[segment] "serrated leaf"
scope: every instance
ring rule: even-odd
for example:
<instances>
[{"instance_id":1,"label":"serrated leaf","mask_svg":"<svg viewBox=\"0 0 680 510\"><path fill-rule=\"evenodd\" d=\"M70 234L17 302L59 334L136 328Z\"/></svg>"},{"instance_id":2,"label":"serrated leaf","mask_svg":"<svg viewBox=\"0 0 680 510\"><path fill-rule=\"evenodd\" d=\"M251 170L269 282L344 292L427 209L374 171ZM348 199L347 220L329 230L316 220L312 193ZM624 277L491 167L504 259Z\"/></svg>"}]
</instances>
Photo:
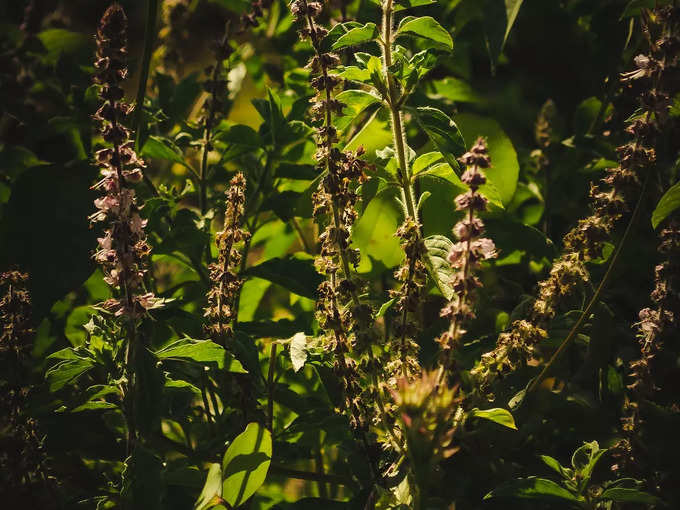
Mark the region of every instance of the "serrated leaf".
<instances>
[{"instance_id":1,"label":"serrated leaf","mask_svg":"<svg viewBox=\"0 0 680 510\"><path fill-rule=\"evenodd\" d=\"M442 111L431 107L418 107L415 111L416 115L416 119L418 123L428 136L439 152L441 152L446 160L453 169L460 168L456 159L464 154L466 149L465 141L455 122Z\"/></svg>"},{"instance_id":2,"label":"serrated leaf","mask_svg":"<svg viewBox=\"0 0 680 510\"><path fill-rule=\"evenodd\" d=\"M189 360L201 363L216 363L219 369L234 373L247 373L239 361L237 360L220 345L210 340L196 340L188 338L183 338L156 352L155 355L160 359L172 359Z\"/></svg>"},{"instance_id":3,"label":"serrated leaf","mask_svg":"<svg viewBox=\"0 0 680 510\"><path fill-rule=\"evenodd\" d=\"M50 368L46 373L46 380L49 386L50 391L53 392L60 390L68 384L76 380L88 371L94 366L94 362L89 359L80 358L76 359L63 361Z\"/></svg>"},{"instance_id":4,"label":"serrated leaf","mask_svg":"<svg viewBox=\"0 0 680 510\"><path fill-rule=\"evenodd\" d=\"M569 491L551 480L532 477L512 481L504 484L485 495L483 499L500 498L512 498L542 500L555 501L561 501L575 503L582 503L584 499L573 494Z\"/></svg>"},{"instance_id":5,"label":"serrated leaf","mask_svg":"<svg viewBox=\"0 0 680 510\"><path fill-rule=\"evenodd\" d=\"M435 19L429 16L417 17L408 16L404 18L400 23L396 34L397 36L404 35L414 36L425 39L426 41L431 42L433 47L441 47L453 49L453 42L451 36Z\"/></svg>"},{"instance_id":6,"label":"serrated leaf","mask_svg":"<svg viewBox=\"0 0 680 510\"><path fill-rule=\"evenodd\" d=\"M510 429L517 430L513 415L508 410L501 408L496 408L485 410L476 409L470 410L469 416L472 417L488 420L494 422Z\"/></svg>"},{"instance_id":7,"label":"serrated leaf","mask_svg":"<svg viewBox=\"0 0 680 510\"><path fill-rule=\"evenodd\" d=\"M379 33L378 29L375 23L368 23L362 26L352 28L347 32L339 37L335 43L330 47L333 51L350 46L354 46L366 43L374 40L378 37Z\"/></svg>"},{"instance_id":8,"label":"serrated leaf","mask_svg":"<svg viewBox=\"0 0 680 510\"><path fill-rule=\"evenodd\" d=\"M453 297L454 291L451 284L454 272L453 269L447 259L448 255L453 244L449 238L441 235L434 235L426 238L424 242L427 249L427 256L426 265L429 273L440 291L445 298L449 300Z\"/></svg>"},{"instance_id":9,"label":"serrated leaf","mask_svg":"<svg viewBox=\"0 0 680 510\"><path fill-rule=\"evenodd\" d=\"M354 121L358 115L372 105L381 101L380 97L375 93L358 89L352 89L341 92L335 98L346 105L343 111L343 116L335 116L334 123L336 128L342 131Z\"/></svg>"},{"instance_id":10,"label":"serrated leaf","mask_svg":"<svg viewBox=\"0 0 680 510\"><path fill-rule=\"evenodd\" d=\"M653 212L651 220L653 228L656 229L659 225L662 222L671 214L680 207L680 183L677 183L666 191L664 195L662 196Z\"/></svg>"},{"instance_id":11,"label":"serrated leaf","mask_svg":"<svg viewBox=\"0 0 680 510\"><path fill-rule=\"evenodd\" d=\"M222 494L225 501L234 508L239 506L251 497L264 482L271 462L272 452L272 441L270 432L264 427L257 423L250 423L242 434L236 437L227 450L222 463L223 483Z\"/></svg>"},{"instance_id":12,"label":"serrated leaf","mask_svg":"<svg viewBox=\"0 0 680 510\"><path fill-rule=\"evenodd\" d=\"M290 356L294 371L297 372L302 368L307 360L307 338L304 332L298 332L290 340Z\"/></svg>"}]
</instances>

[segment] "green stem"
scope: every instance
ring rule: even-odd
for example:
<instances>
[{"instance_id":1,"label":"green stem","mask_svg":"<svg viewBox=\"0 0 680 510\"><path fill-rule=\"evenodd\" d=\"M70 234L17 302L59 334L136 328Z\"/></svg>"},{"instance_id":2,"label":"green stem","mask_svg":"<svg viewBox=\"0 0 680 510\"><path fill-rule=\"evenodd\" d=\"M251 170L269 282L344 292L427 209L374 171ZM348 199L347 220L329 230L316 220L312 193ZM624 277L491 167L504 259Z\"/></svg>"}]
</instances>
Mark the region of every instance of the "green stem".
<instances>
[{"instance_id":1,"label":"green stem","mask_svg":"<svg viewBox=\"0 0 680 510\"><path fill-rule=\"evenodd\" d=\"M268 428L273 434L273 423L274 419L273 412L273 406L274 402L273 398L274 388L274 379L276 359L278 343L272 343L270 349L270 357L268 373L268 410L267 414L268 420Z\"/></svg>"},{"instance_id":2,"label":"green stem","mask_svg":"<svg viewBox=\"0 0 680 510\"><path fill-rule=\"evenodd\" d=\"M600 296L611 278L613 270L627 240L638 217L649 180L649 175L643 185L641 192L630 220L616 250L613 254L604 276L592 297L584 310L563 341L540 373L529 385L526 391L526 395L534 391L546 377L551 369L567 348L578 333L585 320L590 316L592 310L599 301Z\"/></svg>"},{"instance_id":3,"label":"green stem","mask_svg":"<svg viewBox=\"0 0 680 510\"><path fill-rule=\"evenodd\" d=\"M156 36L156 28L158 8L158 0L147 0L147 13L143 54L136 99L136 107L134 119L133 129L135 133L135 147L137 152L141 151L142 131L143 111L143 107L150 70L150 65L153 48ZM145 172L143 179L154 195L158 195L157 190Z\"/></svg>"}]
</instances>

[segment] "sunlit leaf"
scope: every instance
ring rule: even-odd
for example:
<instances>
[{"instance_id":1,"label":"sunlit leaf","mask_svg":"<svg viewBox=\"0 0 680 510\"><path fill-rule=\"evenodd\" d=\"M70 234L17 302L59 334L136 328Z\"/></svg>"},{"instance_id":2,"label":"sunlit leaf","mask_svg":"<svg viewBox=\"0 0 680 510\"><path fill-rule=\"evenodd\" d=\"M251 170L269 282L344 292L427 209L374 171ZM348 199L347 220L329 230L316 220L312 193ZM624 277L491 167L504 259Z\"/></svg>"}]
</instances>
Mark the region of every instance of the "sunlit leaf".
<instances>
[{"instance_id":1,"label":"sunlit leaf","mask_svg":"<svg viewBox=\"0 0 680 510\"><path fill-rule=\"evenodd\" d=\"M257 423L249 423L244 432L237 436L226 451L222 464L223 485L222 496L227 503L233 507L237 507L250 498L264 482L271 462L272 452L272 441L270 432L264 427Z\"/></svg>"}]
</instances>

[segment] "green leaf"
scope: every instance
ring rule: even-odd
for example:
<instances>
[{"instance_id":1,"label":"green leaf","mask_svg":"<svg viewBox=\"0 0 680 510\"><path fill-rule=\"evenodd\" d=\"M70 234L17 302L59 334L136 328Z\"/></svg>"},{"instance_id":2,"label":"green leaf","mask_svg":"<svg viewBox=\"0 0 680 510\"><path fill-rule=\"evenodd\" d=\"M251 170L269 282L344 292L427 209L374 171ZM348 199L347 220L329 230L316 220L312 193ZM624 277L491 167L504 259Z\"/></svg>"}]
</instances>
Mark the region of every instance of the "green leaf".
<instances>
[{"instance_id":1,"label":"green leaf","mask_svg":"<svg viewBox=\"0 0 680 510\"><path fill-rule=\"evenodd\" d=\"M185 161L180 149L170 140L164 137L151 135L148 138L142 149L141 154L144 157L156 159L161 159L177 163L186 167L189 168L189 166Z\"/></svg>"},{"instance_id":2,"label":"green leaf","mask_svg":"<svg viewBox=\"0 0 680 510\"><path fill-rule=\"evenodd\" d=\"M504 205L510 203L516 190L519 174L519 164L516 151L511 141L497 121L493 119L473 114L461 114L456 116L456 120L467 146L471 146L480 135L486 138L492 167L484 170L488 180L487 184L481 187L481 192L486 194L485 189L490 186L494 186Z\"/></svg>"},{"instance_id":3,"label":"green leaf","mask_svg":"<svg viewBox=\"0 0 680 510\"><path fill-rule=\"evenodd\" d=\"M394 5L394 11L396 12L416 7L427 5L431 5L435 3L435 0L395 0Z\"/></svg>"},{"instance_id":4,"label":"green leaf","mask_svg":"<svg viewBox=\"0 0 680 510\"><path fill-rule=\"evenodd\" d=\"M219 369L234 373L246 373L246 371L238 360L237 360L220 345L210 340L196 340L188 338L184 338L176 341L156 352L155 355L160 359L171 359L190 360L201 363L216 363Z\"/></svg>"},{"instance_id":5,"label":"green leaf","mask_svg":"<svg viewBox=\"0 0 680 510\"><path fill-rule=\"evenodd\" d=\"M14 183L9 201L4 207L0 227L0 267L5 268L17 265L31 275L30 288L34 319L38 322L49 312L55 302L68 293L79 288L94 271L94 262L91 253L96 244L97 232L89 226L88 216L96 210L93 203L98 194L90 190L90 186L97 178L97 170L84 162L64 165L38 166L25 170Z\"/></svg>"},{"instance_id":6,"label":"green leaf","mask_svg":"<svg viewBox=\"0 0 680 510\"><path fill-rule=\"evenodd\" d=\"M302 368L307 360L307 337L304 332L298 332L290 340L290 356L294 371L297 372Z\"/></svg>"},{"instance_id":7,"label":"green leaf","mask_svg":"<svg viewBox=\"0 0 680 510\"><path fill-rule=\"evenodd\" d=\"M271 462L272 452L272 441L270 432L264 427L257 423L250 423L242 434L236 437L227 450L222 463L223 481L222 495L225 501L234 508L242 504L251 497L264 482Z\"/></svg>"},{"instance_id":8,"label":"green leaf","mask_svg":"<svg viewBox=\"0 0 680 510\"><path fill-rule=\"evenodd\" d=\"M506 28L503 40L503 45L507 40L510 32L515 22L515 21L524 0L505 0L507 18L506 23Z\"/></svg>"},{"instance_id":9,"label":"green leaf","mask_svg":"<svg viewBox=\"0 0 680 510\"><path fill-rule=\"evenodd\" d=\"M543 462L549 467L555 471L562 476L565 480L571 480L573 476L573 470L572 470L561 465L557 460L552 457L545 455L541 455L540 457Z\"/></svg>"},{"instance_id":10,"label":"green leaf","mask_svg":"<svg viewBox=\"0 0 680 510\"><path fill-rule=\"evenodd\" d=\"M654 211L653 211L651 220L653 228L656 229L659 225L662 222L673 212L680 207L680 183L676 183L676 184L666 191L666 192L659 201Z\"/></svg>"},{"instance_id":11,"label":"green leaf","mask_svg":"<svg viewBox=\"0 0 680 510\"><path fill-rule=\"evenodd\" d=\"M466 82L457 78L448 77L444 79L433 81L432 84L436 94L449 100L454 102L467 103L479 103L483 101L483 98Z\"/></svg>"},{"instance_id":12,"label":"green leaf","mask_svg":"<svg viewBox=\"0 0 680 510\"><path fill-rule=\"evenodd\" d=\"M587 442L575 451L572 457L572 467L576 470L579 475L580 483L581 487L586 487L589 481L593 471L597 463L600 459L607 451L607 449L600 449L597 440L589 443Z\"/></svg>"},{"instance_id":13,"label":"green leaf","mask_svg":"<svg viewBox=\"0 0 680 510\"><path fill-rule=\"evenodd\" d=\"M323 277L317 273L313 263L313 257L301 252L293 254L280 258L273 258L259 264L250 268L246 271L247 275L256 277L267 280L279 285L296 294L313 299L315 298L317 289L323 280Z\"/></svg>"},{"instance_id":14,"label":"green leaf","mask_svg":"<svg viewBox=\"0 0 680 510\"><path fill-rule=\"evenodd\" d=\"M439 152L441 152L445 159L453 169L460 168L456 159L464 154L466 149L465 141L456 123L442 111L438 109L430 107L418 107L415 111L415 116L418 123L428 136Z\"/></svg>"},{"instance_id":15,"label":"green leaf","mask_svg":"<svg viewBox=\"0 0 680 510\"><path fill-rule=\"evenodd\" d=\"M77 380L81 376L90 370L95 365L92 359L80 358L63 361L50 368L46 373L46 380L49 386L50 391L54 392Z\"/></svg>"},{"instance_id":16,"label":"green leaf","mask_svg":"<svg viewBox=\"0 0 680 510\"><path fill-rule=\"evenodd\" d=\"M433 43L432 46L437 47L443 47L449 49L453 49L453 42L450 34L433 18L429 16L419 17L408 16L401 21L397 30L396 36L407 35L422 38L429 42Z\"/></svg>"},{"instance_id":17,"label":"green leaf","mask_svg":"<svg viewBox=\"0 0 680 510\"><path fill-rule=\"evenodd\" d=\"M506 483L484 496L484 499L499 498L511 498L568 502L573 503L582 503L584 500L551 480L532 477L519 479Z\"/></svg>"},{"instance_id":18,"label":"green leaf","mask_svg":"<svg viewBox=\"0 0 680 510\"><path fill-rule=\"evenodd\" d=\"M377 318L383 317L396 301L396 298L392 298L386 302L381 305L376 315L376 319Z\"/></svg>"},{"instance_id":19,"label":"green leaf","mask_svg":"<svg viewBox=\"0 0 680 510\"><path fill-rule=\"evenodd\" d=\"M606 490L600 495L598 499L604 501L611 501L623 503L657 504L661 503L660 498L645 492L630 488L613 487Z\"/></svg>"},{"instance_id":20,"label":"green leaf","mask_svg":"<svg viewBox=\"0 0 680 510\"><path fill-rule=\"evenodd\" d=\"M222 496L223 485L222 478L222 466L218 463L211 463L204 486L194 506L194 510L205 510L219 504L222 500L221 496Z\"/></svg>"},{"instance_id":21,"label":"green leaf","mask_svg":"<svg viewBox=\"0 0 680 510\"><path fill-rule=\"evenodd\" d=\"M524 0L487 0L484 4L484 14L483 19L485 30L485 36L492 69L494 70L499 57L502 51L513 26L522 4Z\"/></svg>"},{"instance_id":22,"label":"green leaf","mask_svg":"<svg viewBox=\"0 0 680 510\"><path fill-rule=\"evenodd\" d=\"M341 92L335 98L346 105L343 111L343 116L335 116L334 123L336 128L342 131L353 122L360 113L370 106L381 101L380 97L375 93L358 89L352 89Z\"/></svg>"},{"instance_id":23,"label":"green leaf","mask_svg":"<svg viewBox=\"0 0 680 510\"><path fill-rule=\"evenodd\" d=\"M362 256L358 272L369 272L371 267L371 259L381 262L385 267L390 268L400 263L402 256L399 241L394 235L400 221L401 213L395 201L395 190L387 189L380 192L369 202L360 218L355 225L352 234L353 245L361 251Z\"/></svg>"},{"instance_id":24,"label":"green leaf","mask_svg":"<svg viewBox=\"0 0 680 510\"><path fill-rule=\"evenodd\" d=\"M517 430L513 415L508 410L501 408L497 408L485 410L481 410L476 408L470 411L468 416L492 421L505 427L512 429Z\"/></svg>"},{"instance_id":25,"label":"green leaf","mask_svg":"<svg viewBox=\"0 0 680 510\"><path fill-rule=\"evenodd\" d=\"M378 37L379 33L377 26L373 23L368 23L360 27L356 27L351 29L343 35L332 45L331 49L336 50L350 46L358 45L375 40Z\"/></svg>"},{"instance_id":26,"label":"green leaf","mask_svg":"<svg viewBox=\"0 0 680 510\"><path fill-rule=\"evenodd\" d=\"M365 159L371 161L376 159L375 152L382 149L386 146L392 144L392 132L385 111L382 107L374 113L365 123L356 135L345 145L345 150L353 151L362 146L366 152Z\"/></svg>"},{"instance_id":27,"label":"green leaf","mask_svg":"<svg viewBox=\"0 0 680 510\"><path fill-rule=\"evenodd\" d=\"M55 28L42 31L38 34L38 38L47 50L46 60L51 63L56 63L59 58L62 54L71 54L86 50L91 43L91 39L84 34L59 28Z\"/></svg>"},{"instance_id":28,"label":"green leaf","mask_svg":"<svg viewBox=\"0 0 680 510\"><path fill-rule=\"evenodd\" d=\"M653 9L658 6L666 5L670 4L673 0L630 0L630 1L625 8L619 20L621 20L627 17L636 17L640 15L643 9Z\"/></svg>"},{"instance_id":29,"label":"green leaf","mask_svg":"<svg viewBox=\"0 0 680 510\"><path fill-rule=\"evenodd\" d=\"M427 255L426 264L428 272L444 297L449 300L453 297L454 291L451 284L454 273L453 269L447 259L450 250L453 243L449 238L441 235L434 235L426 238L424 242L427 249Z\"/></svg>"}]
</instances>

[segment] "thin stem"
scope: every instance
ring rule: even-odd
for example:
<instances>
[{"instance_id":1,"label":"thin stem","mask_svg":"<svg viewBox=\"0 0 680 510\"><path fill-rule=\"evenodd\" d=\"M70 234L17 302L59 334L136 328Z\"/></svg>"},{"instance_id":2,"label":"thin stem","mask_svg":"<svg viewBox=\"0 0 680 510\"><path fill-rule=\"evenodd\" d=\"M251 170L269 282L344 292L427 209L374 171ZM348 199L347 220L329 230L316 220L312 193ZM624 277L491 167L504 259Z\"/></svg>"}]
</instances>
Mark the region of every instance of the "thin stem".
<instances>
[{"instance_id":1,"label":"thin stem","mask_svg":"<svg viewBox=\"0 0 680 510\"><path fill-rule=\"evenodd\" d=\"M576 322L572 327L567 336L563 341L540 373L527 387L526 394L527 395L535 390L545 378L551 369L567 348L578 333L586 318L590 316L591 311L598 302L599 298L609 281L613 273L613 269L638 217L649 180L649 174L643 185L641 192L630 220L616 250L613 254L604 276L585 309L581 314Z\"/></svg>"},{"instance_id":2,"label":"thin stem","mask_svg":"<svg viewBox=\"0 0 680 510\"><path fill-rule=\"evenodd\" d=\"M352 479L344 476L324 473L325 474L294 469L291 469L282 465L272 463L270 469L274 473L280 474L289 478L329 483L346 486L354 486L355 484Z\"/></svg>"},{"instance_id":3,"label":"thin stem","mask_svg":"<svg viewBox=\"0 0 680 510\"><path fill-rule=\"evenodd\" d=\"M268 420L268 428L273 434L273 423L274 419L273 412L273 406L274 402L273 398L274 388L274 380L276 359L278 344L273 342L270 348L270 358L268 372L268 410L267 414Z\"/></svg>"},{"instance_id":4,"label":"thin stem","mask_svg":"<svg viewBox=\"0 0 680 510\"><path fill-rule=\"evenodd\" d=\"M290 222L297 234L304 249L306 253L313 254L314 251L312 246L309 243L299 223L295 217L291 217Z\"/></svg>"},{"instance_id":5,"label":"thin stem","mask_svg":"<svg viewBox=\"0 0 680 510\"><path fill-rule=\"evenodd\" d=\"M141 151L142 131L143 111L143 107L150 70L150 65L153 48L156 37L156 30L158 7L158 0L147 0L147 12L143 55L142 60L142 65L140 71L140 78L137 91L136 102L136 107L133 128L136 135L135 142L136 151ZM150 189L153 195L157 196L158 192L149 177L144 173L143 178L145 183Z\"/></svg>"}]
</instances>

